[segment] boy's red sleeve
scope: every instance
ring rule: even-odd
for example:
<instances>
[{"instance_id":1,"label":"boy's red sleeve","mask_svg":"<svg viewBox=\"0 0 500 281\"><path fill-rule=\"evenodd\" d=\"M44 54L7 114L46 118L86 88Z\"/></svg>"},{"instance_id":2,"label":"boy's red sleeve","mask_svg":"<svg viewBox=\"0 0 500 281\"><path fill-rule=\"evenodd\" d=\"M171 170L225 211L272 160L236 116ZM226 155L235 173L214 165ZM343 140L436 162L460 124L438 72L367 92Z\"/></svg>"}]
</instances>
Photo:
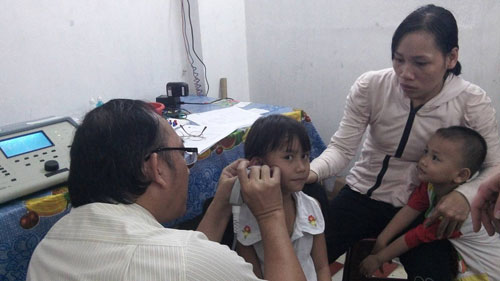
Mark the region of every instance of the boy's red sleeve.
<instances>
[{"instance_id":1,"label":"boy's red sleeve","mask_svg":"<svg viewBox=\"0 0 500 281\"><path fill-rule=\"evenodd\" d=\"M425 183L421 183L413 192L410 196L409 201L408 199L407 205L413 209L414 209L421 212L426 211L429 206L429 200L427 192L427 184Z\"/></svg>"},{"instance_id":2,"label":"boy's red sleeve","mask_svg":"<svg viewBox=\"0 0 500 281\"><path fill-rule=\"evenodd\" d=\"M415 247L423 243L428 243L433 241L440 240L436 236L437 231L440 221L438 221L427 227L421 224L407 232L404 236L405 241L407 245L410 249ZM447 239L459 238L462 234L458 231L454 231L451 236Z\"/></svg>"}]
</instances>

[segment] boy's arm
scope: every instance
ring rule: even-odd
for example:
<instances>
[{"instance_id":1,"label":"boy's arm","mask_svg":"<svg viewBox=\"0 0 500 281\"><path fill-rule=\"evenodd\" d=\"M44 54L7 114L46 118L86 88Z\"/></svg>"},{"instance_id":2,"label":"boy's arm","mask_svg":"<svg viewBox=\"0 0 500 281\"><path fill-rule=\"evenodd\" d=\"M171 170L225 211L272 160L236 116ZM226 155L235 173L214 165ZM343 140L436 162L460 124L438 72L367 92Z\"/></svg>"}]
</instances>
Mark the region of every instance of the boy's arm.
<instances>
[{"instance_id":1,"label":"boy's arm","mask_svg":"<svg viewBox=\"0 0 500 281\"><path fill-rule=\"evenodd\" d=\"M372 251L372 254L377 254L381 250L386 247L393 238L400 233L414 221L421 213L421 212L412 208L407 205L405 205L393 218L389 223L379 235L376 240L375 245Z\"/></svg>"},{"instance_id":2,"label":"boy's arm","mask_svg":"<svg viewBox=\"0 0 500 281\"><path fill-rule=\"evenodd\" d=\"M409 248L405 240L404 235L402 235L386 247L382 249L375 255L370 255L361 262L360 269L361 273L366 276L370 276L379 268L386 262L390 261L394 258L399 256L409 250Z\"/></svg>"},{"instance_id":3,"label":"boy's arm","mask_svg":"<svg viewBox=\"0 0 500 281\"><path fill-rule=\"evenodd\" d=\"M327 256L326 243L324 233L320 233L322 234L314 235L313 240L313 244L311 254L314 264L317 275L317 281L331 281L331 275Z\"/></svg>"},{"instance_id":4,"label":"boy's arm","mask_svg":"<svg viewBox=\"0 0 500 281\"><path fill-rule=\"evenodd\" d=\"M253 271L256 276L262 280L263 276L260 263L254 248L253 246L245 246L238 242L236 246L236 251L240 256L244 258L246 262L250 263L253 267Z\"/></svg>"}]
</instances>

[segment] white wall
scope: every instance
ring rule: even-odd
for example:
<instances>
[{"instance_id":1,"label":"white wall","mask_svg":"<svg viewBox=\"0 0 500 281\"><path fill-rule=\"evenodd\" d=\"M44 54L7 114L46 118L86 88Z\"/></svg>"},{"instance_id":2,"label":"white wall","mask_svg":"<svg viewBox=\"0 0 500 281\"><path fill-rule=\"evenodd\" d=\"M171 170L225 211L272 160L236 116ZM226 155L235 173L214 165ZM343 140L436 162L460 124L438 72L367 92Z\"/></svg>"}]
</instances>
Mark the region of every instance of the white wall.
<instances>
[{"instance_id":1,"label":"white wall","mask_svg":"<svg viewBox=\"0 0 500 281\"><path fill-rule=\"evenodd\" d=\"M351 85L360 74L369 70L391 67L390 48L392 35L397 26L410 12L429 2L414 0L405 1L393 0L326 0L308 1L276 0L272 1L260 0L245 1L246 15L250 96L252 101L257 102L286 105L302 108L309 114L324 140L328 141L337 128L343 113L345 98ZM489 93L497 110L500 110L500 20L500 1L496 0L477 1L473 0L453 1L438 0L433 3L449 8L454 13L459 25L460 60L463 67L463 78L479 85Z\"/></svg>"},{"instance_id":2,"label":"white wall","mask_svg":"<svg viewBox=\"0 0 500 281\"><path fill-rule=\"evenodd\" d=\"M427 2L412 0L334 0L301 1L295 0L219 0L201 1L191 0L194 25L198 51L207 66L211 97L219 97L219 78L228 77L228 95L238 100L285 105L302 108L311 116L323 139L327 141L338 126L349 87L360 74L368 70L390 67L390 41L395 28L408 13ZM0 0L0 125L39 118L50 115L77 115L87 111L89 98L101 95L106 99L124 97L151 100L164 93L166 81L188 81L193 94L192 76L182 41L179 0L118 1ZM500 110L500 33L496 27L500 25L500 2L496 0L463 0L458 2L451 0L439 0L435 3L452 9L459 23L460 60L463 65L463 77L483 87L491 96L497 109Z\"/></svg>"},{"instance_id":3,"label":"white wall","mask_svg":"<svg viewBox=\"0 0 500 281\"><path fill-rule=\"evenodd\" d=\"M165 83L172 81L186 81L189 73L182 39L180 15L180 2L176 0L120 1L102 1L96 0L76 1L54 0L0 0L0 126L7 124L39 118L51 115L69 115L78 117L89 108L88 102L90 97L102 96L106 100L119 97L135 98L154 101L155 97L165 93Z\"/></svg>"},{"instance_id":4,"label":"white wall","mask_svg":"<svg viewBox=\"0 0 500 281\"><path fill-rule=\"evenodd\" d=\"M245 14L245 1L241 0L216 0L204 1L198 1L201 43L203 52L203 59L207 67L207 71L210 87L209 96L214 97L219 97L219 85L220 78L227 78L227 86L228 96L237 100L244 101L250 101L249 90L247 52L247 44Z\"/></svg>"}]
</instances>

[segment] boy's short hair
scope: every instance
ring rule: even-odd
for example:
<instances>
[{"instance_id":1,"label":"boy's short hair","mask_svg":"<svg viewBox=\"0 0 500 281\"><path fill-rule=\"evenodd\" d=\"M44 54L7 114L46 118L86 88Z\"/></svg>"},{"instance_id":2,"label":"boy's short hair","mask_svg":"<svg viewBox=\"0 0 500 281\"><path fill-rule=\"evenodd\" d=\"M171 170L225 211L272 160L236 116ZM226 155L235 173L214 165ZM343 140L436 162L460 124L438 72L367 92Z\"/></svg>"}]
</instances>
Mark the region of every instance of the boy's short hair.
<instances>
[{"instance_id":1,"label":"boy's short hair","mask_svg":"<svg viewBox=\"0 0 500 281\"><path fill-rule=\"evenodd\" d=\"M304 125L294 119L283 115L275 114L257 119L251 127L245 141L244 148L245 158L250 160L255 157L263 157L268 154L268 153L280 148L284 142L290 147L296 136L304 152L309 152L311 148L310 140Z\"/></svg>"},{"instance_id":2,"label":"boy's short hair","mask_svg":"<svg viewBox=\"0 0 500 281\"><path fill-rule=\"evenodd\" d=\"M472 129L466 127L460 126L452 126L447 128L441 128L436 131L436 135L442 138L455 142L460 141L462 145L461 146L462 157L463 163L462 162L463 167L471 169L471 176L475 174L480 168L485 159L487 152L487 146L486 142L482 136L476 131Z\"/></svg>"}]
</instances>

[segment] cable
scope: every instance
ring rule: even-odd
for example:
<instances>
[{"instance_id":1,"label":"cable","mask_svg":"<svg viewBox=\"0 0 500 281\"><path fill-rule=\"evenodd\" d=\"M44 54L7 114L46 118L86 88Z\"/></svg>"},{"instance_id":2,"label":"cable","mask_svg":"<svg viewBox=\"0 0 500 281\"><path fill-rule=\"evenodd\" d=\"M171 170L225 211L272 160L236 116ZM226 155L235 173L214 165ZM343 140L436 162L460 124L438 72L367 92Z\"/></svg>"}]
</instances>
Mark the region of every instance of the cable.
<instances>
[{"instance_id":1,"label":"cable","mask_svg":"<svg viewBox=\"0 0 500 281\"><path fill-rule=\"evenodd\" d=\"M200 62L204 68L204 77L207 85L207 89L205 94L203 94L203 90L200 81L199 74L195 65L195 61L193 57L189 48L189 41L187 37L186 27L186 23L184 5L184 0L181 0L182 25L183 30L182 30L184 41L185 48L188 55L188 59L193 72L193 79L197 95L199 96L204 95L208 95L210 87L207 75L207 68L204 62L199 56L196 51L194 47L194 34L191 16L191 11L190 2L191 1L187 0L188 8L188 16L191 34L191 48L196 57Z\"/></svg>"},{"instance_id":2,"label":"cable","mask_svg":"<svg viewBox=\"0 0 500 281\"><path fill-rule=\"evenodd\" d=\"M181 100L180 104L184 104L201 105L205 105L212 104L219 101L224 100L235 100L232 98L221 98L217 99L213 101L209 102L198 103L182 102Z\"/></svg>"},{"instance_id":3,"label":"cable","mask_svg":"<svg viewBox=\"0 0 500 281\"><path fill-rule=\"evenodd\" d=\"M207 76L207 70L206 66L197 53L194 47L194 34L191 16L190 0L187 0L188 6L188 16L191 32L191 45L193 52L204 68L204 74L205 80L207 84L207 88L205 96L206 95L208 95L210 87L209 82Z\"/></svg>"},{"instance_id":4,"label":"cable","mask_svg":"<svg viewBox=\"0 0 500 281\"><path fill-rule=\"evenodd\" d=\"M236 205L234 205L232 206L233 224L233 231L234 235L232 245L232 250L235 250L237 241L237 236L239 232L240 228L239 227L240 206Z\"/></svg>"},{"instance_id":5,"label":"cable","mask_svg":"<svg viewBox=\"0 0 500 281\"><path fill-rule=\"evenodd\" d=\"M193 83L194 83L197 95L202 95L202 85L200 84L199 73L197 72L197 68L194 63L195 62L190 50L189 43L189 41L186 34L187 33L186 28L186 23L184 6L184 2L185 1L181 0L181 4L182 24L182 30L184 45L189 63L192 69L193 75Z\"/></svg>"}]
</instances>

